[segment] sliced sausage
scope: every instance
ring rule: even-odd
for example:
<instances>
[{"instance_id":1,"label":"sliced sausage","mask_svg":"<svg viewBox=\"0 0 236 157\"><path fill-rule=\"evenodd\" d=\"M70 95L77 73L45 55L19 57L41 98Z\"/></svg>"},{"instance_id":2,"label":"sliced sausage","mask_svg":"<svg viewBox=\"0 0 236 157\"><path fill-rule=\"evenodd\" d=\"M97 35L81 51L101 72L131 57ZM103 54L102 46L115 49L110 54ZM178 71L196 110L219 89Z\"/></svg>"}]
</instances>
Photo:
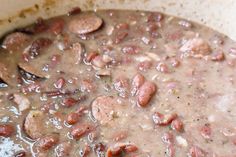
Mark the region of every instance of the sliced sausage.
<instances>
[{"instance_id":1,"label":"sliced sausage","mask_svg":"<svg viewBox=\"0 0 236 157\"><path fill-rule=\"evenodd\" d=\"M0 83L2 81L8 85L13 86L16 84L14 82L10 75L10 73L7 67L2 63L0 63Z\"/></svg>"},{"instance_id":2,"label":"sliced sausage","mask_svg":"<svg viewBox=\"0 0 236 157\"><path fill-rule=\"evenodd\" d=\"M25 43L28 41L30 41L30 37L27 35L23 33L19 32L15 32L13 33L12 33L7 36L6 37L3 42L2 45L2 47L8 50L8 51L12 51L16 50L20 47Z\"/></svg>"},{"instance_id":3,"label":"sliced sausage","mask_svg":"<svg viewBox=\"0 0 236 157\"><path fill-rule=\"evenodd\" d=\"M23 78L25 74L24 72L34 75L35 76L32 76L28 79L35 79L35 77L42 78L48 78L48 75L44 72L39 69L36 68L32 65L28 63L25 63L21 62L23 63L18 63L18 65L19 69L25 71L20 73L23 75Z\"/></svg>"},{"instance_id":4,"label":"sliced sausage","mask_svg":"<svg viewBox=\"0 0 236 157\"><path fill-rule=\"evenodd\" d=\"M172 121L178 117L177 114L173 113L172 114L168 114L164 115L158 112L155 112L152 117L154 123L160 126L164 126L169 125Z\"/></svg>"},{"instance_id":5,"label":"sliced sausage","mask_svg":"<svg viewBox=\"0 0 236 157\"><path fill-rule=\"evenodd\" d=\"M84 14L73 18L69 23L68 28L70 32L77 34L85 34L96 31L97 30L100 28L103 22L101 18L100 18L94 14Z\"/></svg>"},{"instance_id":6,"label":"sliced sausage","mask_svg":"<svg viewBox=\"0 0 236 157\"><path fill-rule=\"evenodd\" d=\"M13 94L14 98L13 100L18 106L19 111L21 111L21 112L26 110L30 108L30 102L28 98L20 94Z\"/></svg>"},{"instance_id":7,"label":"sliced sausage","mask_svg":"<svg viewBox=\"0 0 236 157\"><path fill-rule=\"evenodd\" d=\"M41 111L35 110L31 110L26 117L24 123L24 128L25 132L30 138L35 140L36 139L42 137L45 129L44 125L45 117L44 113Z\"/></svg>"},{"instance_id":8,"label":"sliced sausage","mask_svg":"<svg viewBox=\"0 0 236 157\"><path fill-rule=\"evenodd\" d=\"M152 82L146 81L140 88L138 92L137 99L138 97L138 104L142 107L143 107L147 106L151 99L155 93L157 89L156 85Z\"/></svg>"},{"instance_id":9,"label":"sliced sausage","mask_svg":"<svg viewBox=\"0 0 236 157\"><path fill-rule=\"evenodd\" d=\"M201 38L192 38L194 39L190 39L184 43L180 49L180 51L187 53L189 53L189 55L194 57L199 58L203 57L211 53L211 48L207 41L206 41Z\"/></svg>"},{"instance_id":10,"label":"sliced sausage","mask_svg":"<svg viewBox=\"0 0 236 157\"><path fill-rule=\"evenodd\" d=\"M98 96L92 103L92 113L95 119L99 121L101 124L105 124L109 122L109 121L113 119L114 110L116 105L118 105L116 99L110 96Z\"/></svg>"},{"instance_id":11,"label":"sliced sausage","mask_svg":"<svg viewBox=\"0 0 236 157\"><path fill-rule=\"evenodd\" d=\"M0 125L0 138L1 136L6 137L10 137L15 131L14 127L12 125L6 124L2 124L4 125Z\"/></svg>"},{"instance_id":12,"label":"sliced sausage","mask_svg":"<svg viewBox=\"0 0 236 157\"><path fill-rule=\"evenodd\" d=\"M71 131L71 135L72 135L74 139L78 140L79 139L83 136L89 133L94 130L94 126L93 126L90 124L79 124L75 126L74 126Z\"/></svg>"}]
</instances>

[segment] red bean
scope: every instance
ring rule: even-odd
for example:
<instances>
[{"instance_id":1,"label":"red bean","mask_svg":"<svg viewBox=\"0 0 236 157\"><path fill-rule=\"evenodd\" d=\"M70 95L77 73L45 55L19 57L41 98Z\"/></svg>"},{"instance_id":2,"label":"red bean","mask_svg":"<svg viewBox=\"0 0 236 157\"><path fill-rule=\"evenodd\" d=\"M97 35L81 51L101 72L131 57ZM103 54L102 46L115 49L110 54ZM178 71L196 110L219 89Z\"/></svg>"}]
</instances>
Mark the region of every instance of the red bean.
<instances>
[{"instance_id":1,"label":"red bean","mask_svg":"<svg viewBox=\"0 0 236 157\"><path fill-rule=\"evenodd\" d=\"M132 86L135 88L139 88L144 84L145 80L144 76L141 74L139 73L135 75L132 81Z\"/></svg>"},{"instance_id":2,"label":"red bean","mask_svg":"<svg viewBox=\"0 0 236 157\"><path fill-rule=\"evenodd\" d=\"M95 57L99 55L98 52L94 51L89 53L88 53L86 57L86 62L91 62Z\"/></svg>"},{"instance_id":3,"label":"red bean","mask_svg":"<svg viewBox=\"0 0 236 157\"><path fill-rule=\"evenodd\" d=\"M151 13L148 17L147 21L150 22L158 22L162 21L164 17L163 14L162 14L158 12L154 12L156 13Z\"/></svg>"},{"instance_id":4,"label":"red bean","mask_svg":"<svg viewBox=\"0 0 236 157\"><path fill-rule=\"evenodd\" d=\"M158 71L164 73L168 73L169 71L169 70L168 66L164 63L163 64L162 62L158 64L156 68L157 70Z\"/></svg>"},{"instance_id":5,"label":"red bean","mask_svg":"<svg viewBox=\"0 0 236 157\"><path fill-rule=\"evenodd\" d=\"M67 98L65 98L62 103L63 106L67 107L71 107L75 105L78 101L71 97Z\"/></svg>"},{"instance_id":6,"label":"red bean","mask_svg":"<svg viewBox=\"0 0 236 157\"><path fill-rule=\"evenodd\" d=\"M64 28L65 22L63 19L57 19L53 21L49 27L49 32L51 32L56 35L61 34Z\"/></svg>"},{"instance_id":7,"label":"red bean","mask_svg":"<svg viewBox=\"0 0 236 157\"><path fill-rule=\"evenodd\" d=\"M123 53L132 55L135 54L139 53L140 51L140 47L133 45L127 45L123 47L122 50Z\"/></svg>"},{"instance_id":8,"label":"red bean","mask_svg":"<svg viewBox=\"0 0 236 157\"><path fill-rule=\"evenodd\" d=\"M151 61L144 61L139 63L138 64L138 69L141 71L145 71L149 70L152 66L153 65Z\"/></svg>"},{"instance_id":9,"label":"red bean","mask_svg":"<svg viewBox=\"0 0 236 157\"><path fill-rule=\"evenodd\" d=\"M118 44L124 40L128 35L128 33L126 32L118 32L115 37L114 42L116 44Z\"/></svg>"},{"instance_id":10,"label":"red bean","mask_svg":"<svg viewBox=\"0 0 236 157\"><path fill-rule=\"evenodd\" d=\"M36 39L35 42L34 40L29 49L29 54L31 58L34 58L38 56L42 52L43 48L49 47L52 43L52 42L53 41L48 38L38 38L40 39Z\"/></svg>"},{"instance_id":11,"label":"red bean","mask_svg":"<svg viewBox=\"0 0 236 157\"><path fill-rule=\"evenodd\" d=\"M225 57L224 53L220 51L221 52L218 52L211 57L211 60L214 61L222 61L226 58Z\"/></svg>"},{"instance_id":12,"label":"red bean","mask_svg":"<svg viewBox=\"0 0 236 157\"><path fill-rule=\"evenodd\" d=\"M166 144L172 144L174 141L174 137L172 133L168 132L164 133L162 137L162 141Z\"/></svg>"},{"instance_id":13,"label":"red bean","mask_svg":"<svg viewBox=\"0 0 236 157\"><path fill-rule=\"evenodd\" d=\"M205 124L200 130L200 132L203 138L208 139L211 137L211 128L209 124Z\"/></svg>"},{"instance_id":14,"label":"red bean","mask_svg":"<svg viewBox=\"0 0 236 157\"><path fill-rule=\"evenodd\" d=\"M127 153L134 152L138 150L138 147L132 144L128 144L124 147L124 151Z\"/></svg>"},{"instance_id":15,"label":"red bean","mask_svg":"<svg viewBox=\"0 0 236 157\"><path fill-rule=\"evenodd\" d=\"M165 126L170 124L173 120L177 118L177 114L174 113L170 114L164 115L158 112L155 112L152 117L155 124L156 124L160 126Z\"/></svg>"},{"instance_id":16,"label":"red bean","mask_svg":"<svg viewBox=\"0 0 236 157\"><path fill-rule=\"evenodd\" d=\"M78 122L80 118L80 115L77 113L71 112L73 113L68 114L66 121L68 124L72 125Z\"/></svg>"},{"instance_id":17,"label":"red bean","mask_svg":"<svg viewBox=\"0 0 236 157\"><path fill-rule=\"evenodd\" d=\"M59 89L63 88L63 87L65 84L65 79L64 78L60 78L54 83L54 87L57 89Z\"/></svg>"},{"instance_id":18,"label":"red bean","mask_svg":"<svg viewBox=\"0 0 236 157\"><path fill-rule=\"evenodd\" d=\"M171 144L167 146L166 153L167 157L174 157L175 155L175 151L174 146L175 145Z\"/></svg>"},{"instance_id":19,"label":"red bean","mask_svg":"<svg viewBox=\"0 0 236 157\"><path fill-rule=\"evenodd\" d=\"M192 146L189 151L189 156L192 157L205 157L206 156L206 152L204 151L200 148L196 146Z\"/></svg>"},{"instance_id":20,"label":"red bean","mask_svg":"<svg viewBox=\"0 0 236 157\"><path fill-rule=\"evenodd\" d=\"M79 7L74 7L76 8L71 8L73 9L69 11L68 14L69 16L74 15L81 13L81 8Z\"/></svg>"},{"instance_id":21,"label":"red bean","mask_svg":"<svg viewBox=\"0 0 236 157\"><path fill-rule=\"evenodd\" d=\"M175 130L179 132L183 131L183 123L180 119L176 119L172 121L171 123L171 127L174 131Z\"/></svg>"},{"instance_id":22,"label":"red bean","mask_svg":"<svg viewBox=\"0 0 236 157\"><path fill-rule=\"evenodd\" d=\"M2 124L4 125L0 125L0 136L7 137L8 137L12 136L15 131L14 127L12 125L6 124Z\"/></svg>"},{"instance_id":23,"label":"red bean","mask_svg":"<svg viewBox=\"0 0 236 157\"><path fill-rule=\"evenodd\" d=\"M141 74L139 73L135 75L132 81L132 88L131 92L133 96L137 93L138 89L144 84L145 80L144 76Z\"/></svg>"},{"instance_id":24,"label":"red bean","mask_svg":"<svg viewBox=\"0 0 236 157\"><path fill-rule=\"evenodd\" d=\"M58 134L54 134L52 135L48 135L41 138L36 142L36 146L40 149L46 151L44 150L48 150L50 149L54 146L59 142L59 136Z\"/></svg>"},{"instance_id":25,"label":"red bean","mask_svg":"<svg viewBox=\"0 0 236 157\"><path fill-rule=\"evenodd\" d=\"M72 135L74 139L78 140L83 136L87 134L93 130L94 130L94 127L92 125L88 124L81 124L74 126L71 131L71 135Z\"/></svg>"},{"instance_id":26,"label":"red bean","mask_svg":"<svg viewBox=\"0 0 236 157\"><path fill-rule=\"evenodd\" d=\"M152 82L146 81L140 88L138 92L137 99L138 97L138 104L142 107L143 107L147 106L154 94L155 94L157 86L156 88L156 85Z\"/></svg>"}]
</instances>

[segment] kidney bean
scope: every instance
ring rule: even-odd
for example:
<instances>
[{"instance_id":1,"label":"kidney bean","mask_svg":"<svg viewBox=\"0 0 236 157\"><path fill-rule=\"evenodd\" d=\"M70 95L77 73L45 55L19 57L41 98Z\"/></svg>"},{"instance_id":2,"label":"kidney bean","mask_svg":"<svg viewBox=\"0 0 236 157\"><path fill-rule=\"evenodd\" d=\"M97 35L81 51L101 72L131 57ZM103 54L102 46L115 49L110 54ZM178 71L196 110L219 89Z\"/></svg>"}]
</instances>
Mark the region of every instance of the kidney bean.
<instances>
[{"instance_id":1,"label":"kidney bean","mask_svg":"<svg viewBox=\"0 0 236 157\"><path fill-rule=\"evenodd\" d=\"M50 25L48 31L56 35L61 34L63 30L65 25L65 21L62 19L55 19Z\"/></svg>"},{"instance_id":2,"label":"kidney bean","mask_svg":"<svg viewBox=\"0 0 236 157\"><path fill-rule=\"evenodd\" d=\"M167 157L174 157L175 155L175 149L173 144L171 144L167 146L166 153Z\"/></svg>"},{"instance_id":3,"label":"kidney bean","mask_svg":"<svg viewBox=\"0 0 236 157\"><path fill-rule=\"evenodd\" d=\"M175 130L179 132L183 131L183 123L180 119L176 119L172 121L171 123L171 127L174 131Z\"/></svg>"},{"instance_id":4,"label":"kidney bean","mask_svg":"<svg viewBox=\"0 0 236 157\"><path fill-rule=\"evenodd\" d=\"M133 145L135 144L131 144L127 143L129 144L123 143L118 143L116 144L112 147L108 148L106 155L107 153L107 157L111 157L120 156L123 152L128 153L134 152L138 150L137 146Z\"/></svg>"},{"instance_id":5,"label":"kidney bean","mask_svg":"<svg viewBox=\"0 0 236 157\"><path fill-rule=\"evenodd\" d=\"M211 135L211 128L209 124L205 124L202 128L201 126L200 132L203 138L208 139L210 139Z\"/></svg>"},{"instance_id":6,"label":"kidney bean","mask_svg":"<svg viewBox=\"0 0 236 157\"><path fill-rule=\"evenodd\" d=\"M47 135L39 139L36 143L37 148L41 149L39 150L45 150L43 151L51 149L52 147L56 145L59 141L59 134L53 134L51 135Z\"/></svg>"},{"instance_id":7,"label":"kidney bean","mask_svg":"<svg viewBox=\"0 0 236 157\"><path fill-rule=\"evenodd\" d=\"M154 12L156 13L152 13L148 16L147 21L148 22L159 22L163 20L164 16L164 15L158 12Z\"/></svg>"},{"instance_id":8,"label":"kidney bean","mask_svg":"<svg viewBox=\"0 0 236 157\"><path fill-rule=\"evenodd\" d=\"M174 141L174 137L172 133L168 132L164 133L162 137L162 141L166 144L172 144Z\"/></svg>"},{"instance_id":9,"label":"kidney bean","mask_svg":"<svg viewBox=\"0 0 236 157\"><path fill-rule=\"evenodd\" d=\"M129 24L127 23L120 23L116 25L116 28L119 29L124 30L124 29L128 30L129 28Z\"/></svg>"},{"instance_id":10,"label":"kidney bean","mask_svg":"<svg viewBox=\"0 0 236 157\"><path fill-rule=\"evenodd\" d=\"M206 152L204 151L200 148L196 146L192 146L189 151L189 156L192 157L206 157Z\"/></svg>"},{"instance_id":11,"label":"kidney bean","mask_svg":"<svg viewBox=\"0 0 236 157\"><path fill-rule=\"evenodd\" d=\"M165 126L170 124L173 120L177 118L177 114L173 113L165 115L162 114L158 112L155 112L152 117L155 124L161 126Z\"/></svg>"},{"instance_id":12,"label":"kidney bean","mask_svg":"<svg viewBox=\"0 0 236 157\"><path fill-rule=\"evenodd\" d=\"M224 53L220 51L221 52L218 52L211 57L211 60L214 61L222 61L226 58L225 57Z\"/></svg>"},{"instance_id":13,"label":"kidney bean","mask_svg":"<svg viewBox=\"0 0 236 157\"><path fill-rule=\"evenodd\" d=\"M105 157L105 152L106 146L104 144L100 143L97 144L96 143L93 149L97 156L100 157Z\"/></svg>"},{"instance_id":14,"label":"kidney bean","mask_svg":"<svg viewBox=\"0 0 236 157\"><path fill-rule=\"evenodd\" d=\"M69 11L68 14L69 16L74 15L81 13L81 8L79 7L73 7L75 8L71 8L73 9Z\"/></svg>"},{"instance_id":15,"label":"kidney bean","mask_svg":"<svg viewBox=\"0 0 236 157\"><path fill-rule=\"evenodd\" d=\"M157 65L157 68L156 66L157 71L164 73L169 73L169 69L167 65L165 63L161 62Z\"/></svg>"},{"instance_id":16,"label":"kidney bean","mask_svg":"<svg viewBox=\"0 0 236 157\"><path fill-rule=\"evenodd\" d=\"M2 47L8 50L8 51L12 51L16 50L27 42L30 41L30 37L27 35L23 33L19 32L15 32L13 33L12 33L6 36L2 44Z\"/></svg>"},{"instance_id":17,"label":"kidney bean","mask_svg":"<svg viewBox=\"0 0 236 157\"><path fill-rule=\"evenodd\" d=\"M59 89L63 88L63 87L65 84L65 79L61 77L62 78L60 78L54 83L54 87L57 89Z\"/></svg>"},{"instance_id":18,"label":"kidney bean","mask_svg":"<svg viewBox=\"0 0 236 157\"><path fill-rule=\"evenodd\" d=\"M141 74L139 73L135 75L132 81L132 90L131 91L132 95L135 95L140 87L144 84L145 80L144 76Z\"/></svg>"},{"instance_id":19,"label":"kidney bean","mask_svg":"<svg viewBox=\"0 0 236 157\"><path fill-rule=\"evenodd\" d=\"M172 58L170 62L172 67L179 67L180 65L180 61L177 59L173 58L173 60Z\"/></svg>"},{"instance_id":20,"label":"kidney bean","mask_svg":"<svg viewBox=\"0 0 236 157\"><path fill-rule=\"evenodd\" d=\"M93 65L98 68L103 68L107 65L106 64L103 60L102 56L99 55L95 56L92 60L92 65Z\"/></svg>"},{"instance_id":21,"label":"kidney bean","mask_svg":"<svg viewBox=\"0 0 236 157\"><path fill-rule=\"evenodd\" d=\"M125 146L124 149L125 152L128 153L134 152L138 150L138 147L132 144L129 144Z\"/></svg>"},{"instance_id":22,"label":"kidney bean","mask_svg":"<svg viewBox=\"0 0 236 157\"><path fill-rule=\"evenodd\" d=\"M118 32L115 37L114 42L116 44L118 44L122 42L128 35L128 33L126 32Z\"/></svg>"},{"instance_id":23,"label":"kidney bean","mask_svg":"<svg viewBox=\"0 0 236 157\"><path fill-rule=\"evenodd\" d=\"M135 54L139 53L140 51L140 47L133 45L127 45L123 47L122 50L123 53L132 55Z\"/></svg>"},{"instance_id":24,"label":"kidney bean","mask_svg":"<svg viewBox=\"0 0 236 157\"><path fill-rule=\"evenodd\" d=\"M89 154L91 150L89 146L86 144L83 149L80 153L80 156L83 157L87 157Z\"/></svg>"},{"instance_id":25,"label":"kidney bean","mask_svg":"<svg viewBox=\"0 0 236 157\"><path fill-rule=\"evenodd\" d=\"M66 121L68 124L72 125L78 122L80 118L80 114L73 112L69 114L68 115Z\"/></svg>"},{"instance_id":26,"label":"kidney bean","mask_svg":"<svg viewBox=\"0 0 236 157\"><path fill-rule=\"evenodd\" d=\"M138 64L138 69L141 71L146 71L150 69L151 69L152 65L153 65L151 61L143 61L139 63Z\"/></svg>"},{"instance_id":27,"label":"kidney bean","mask_svg":"<svg viewBox=\"0 0 236 157\"><path fill-rule=\"evenodd\" d=\"M15 131L14 127L12 125L6 124L1 124L0 127L0 136L7 137L8 137L12 136Z\"/></svg>"},{"instance_id":28,"label":"kidney bean","mask_svg":"<svg viewBox=\"0 0 236 157\"><path fill-rule=\"evenodd\" d=\"M99 53L95 51L91 51L93 52L87 53L86 59L86 63L87 61L88 63L92 61L95 57L99 55Z\"/></svg>"},{"instance_id":29,"label":"kidney bean","mask_svg":"<svg viewBox=\"0 0 236 157\"><path fill-rule=\"evenodd\" d=\"M63 103L62 101L62 106L69 107L71 107L78 103L79 102L75 99L71 97L67 98L64 98Z\"/></svg>"},{"instance_id":30,"label":"kidney bean","mask_svg":"<svg viewBox=\"0 0 236 157\"><path fill-rule=\"evenodd\" d=\"M95 129L91 124L79 124L75 126L74 126L71 131L71 135L72 135L74 139L78 140L83 136L87 134Z\"/></svg>"},{"instance_id":31,"label":"kidney bean","mask_svg":"<svg viewBox=\"0 0 236 157\"><path fill-rule=\"evenodd\" d=\"M30 30L30 32L35 34L44 32L48 29L48 25L45 23L44 19L40 18L39 17L34 25L32 30Z\"/></svg>"},{"instance_id":32,"label":"kidney bean","mask_svg":"<svg viewBox=\"0 0 236 157\"><path fill-rule=\"evenodd\" d=\"M157 89L156 85L152 82L146 81L140 88L138 92L137 99L138 97L138 104L142 107L143 107L147 106L151 99L155 93Z\"/></svg>"},{"instance_id":33,"label":"kidney bean","mask_svg":"<svg viewBox=\"0 0 236 157\"><path fill-rule=\"evenodd\" d=\"M44 48L48 47L52 44L52 40L48 38L42 38L44 37L40 38L39 38L34 41L33 42L30 47L29 50L29 54L32 59L40 55L40 54Z\"/></svg>"}]
</instances>

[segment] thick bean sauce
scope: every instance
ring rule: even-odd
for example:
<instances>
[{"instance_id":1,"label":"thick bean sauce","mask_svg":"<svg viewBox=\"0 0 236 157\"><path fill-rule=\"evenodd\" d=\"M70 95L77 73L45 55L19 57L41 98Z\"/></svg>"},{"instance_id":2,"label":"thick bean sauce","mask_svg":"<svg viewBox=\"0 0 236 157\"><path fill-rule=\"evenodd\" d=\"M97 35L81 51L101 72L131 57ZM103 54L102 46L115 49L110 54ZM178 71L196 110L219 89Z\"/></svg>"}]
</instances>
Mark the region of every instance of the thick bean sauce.
<instances>
[{"instance_id":1,"label":"thick bean sauce","mask_svg":"<svg viewBox=\"0 0 236 157\"><path fill-rule=\"evenodd\" d=\"M83 12L78 8L69 11L68 15L56 17L48 20L39 19L33 25L18 29L2 38L0 53L0 157L120 157L236 157L236 75L235 71L236 61L236 43L223 35L203 26L185 20L155 12L133 11L121 11L111 10L91 12Z\"/></svg>"}]
</instances>

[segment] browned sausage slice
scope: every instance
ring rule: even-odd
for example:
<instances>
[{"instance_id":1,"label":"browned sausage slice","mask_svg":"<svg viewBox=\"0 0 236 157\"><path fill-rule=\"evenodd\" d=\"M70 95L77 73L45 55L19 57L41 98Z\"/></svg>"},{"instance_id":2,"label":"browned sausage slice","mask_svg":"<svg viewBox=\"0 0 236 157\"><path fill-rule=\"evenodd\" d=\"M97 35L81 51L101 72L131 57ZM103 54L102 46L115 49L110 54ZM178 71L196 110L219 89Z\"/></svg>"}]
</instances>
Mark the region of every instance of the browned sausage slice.
<instances>
[{"instance_id":1,"label":"browned sausage slice","mask_svg":"<svg viewBox=\"0 0 236 157\"><path fill-rule=\"evenodd\" d=\"M95 119L99 121L101 124L105 124L109 122L109 121L113 119L114 110L115 106L117 106L118 105L116 99L110 96L99 96L101 97L97 97L92 103L92 113Z\"/></svg>"},{"instance_id":2,"label":"browned sausage slice","mask_svg":"<svg viewBox=\"0 0 236 157\"><path fill-rule=\"evenodd\" d=\"M45 119L44 118L45 116L42 111L36 110L31 110L28 114L25 119L24 126L25 133L32 139L34 139L41 138L43 135L44 129L45 131L44 125L44 123L43 125Z\"/></svg>"},{"instance_id":3,"label":"browned sausage slice","mask_svg":"<svg viewBox=\"0 0 236 157\"><path fill-rule=\"evenodd\" d=\"M5 83L8 85L14 86L14 82L10 76L10 73L7 67L2 63L0 63L0 79Z\"/></svg>"},{"instance_id":4,"label":"browned sausage slice","mask_svg":"<svg viewBox=\"0 0 236 157\"><path fill-rule=\"evenodd\" d=\"M12 33L7 36L6 37L3 42L2 45L2 47L10 51L16 50L25 43L30 40L30 37L27 35L23 33L19 32L14 32L16 33Z\"/></svg>"},{"instance_id":5,"label":"browned sausage slice","mask_svg":"<svg viewBox=\"0 0 236 157\"><path fill-rule=\"evenodd\" d=\"M94 14L83 14L81 15L76 17L72 20L70 22L68 28L70 32L77 34L85 34L96 31L96 30L100 28L103 22L101 18L100 18Z\"/></svg>"},{"instance_id":6,"label":"browned sausage slice","mask_svg":"<svg viewBox=\"0 0 236 157\"><path fill-rule=\"evenodd\" d=\"M44 72L43 72L36 68L31 65L32 64L26 63L18 63L18 67L26 72L27 72L36 76L36 77L43 78L48 78L49 76Z\"/></svg>"}]
</instances>

